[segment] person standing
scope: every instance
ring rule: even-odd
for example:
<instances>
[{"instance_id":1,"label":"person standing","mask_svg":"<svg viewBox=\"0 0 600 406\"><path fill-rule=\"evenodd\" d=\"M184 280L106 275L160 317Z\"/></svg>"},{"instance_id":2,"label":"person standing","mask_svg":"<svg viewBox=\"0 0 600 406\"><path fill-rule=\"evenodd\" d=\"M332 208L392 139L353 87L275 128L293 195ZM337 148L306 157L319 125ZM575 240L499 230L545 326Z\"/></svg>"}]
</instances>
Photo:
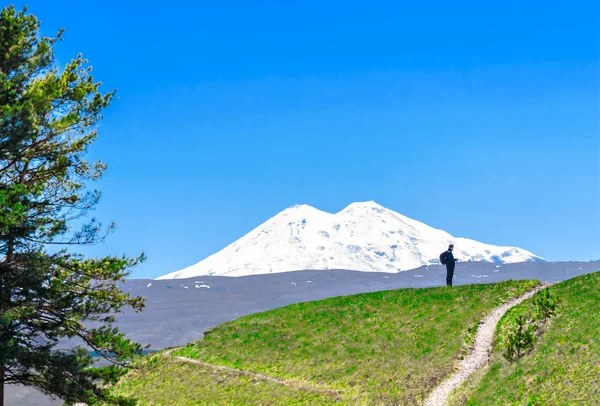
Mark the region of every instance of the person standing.
<instances>
[{"instance_id":1,"label":"person standing","mask_svg":"<svg viewBox=\"0 0 600 406\"><path fill-rule=\"evenodd\" d=\"M450 244L447 251L443 252L440 256L441 263L446 265L447 272L446 281L446 286L452 286L452 282L455 268L456 260L453 254L454 245Z\"/></svg>"}]
</instances>

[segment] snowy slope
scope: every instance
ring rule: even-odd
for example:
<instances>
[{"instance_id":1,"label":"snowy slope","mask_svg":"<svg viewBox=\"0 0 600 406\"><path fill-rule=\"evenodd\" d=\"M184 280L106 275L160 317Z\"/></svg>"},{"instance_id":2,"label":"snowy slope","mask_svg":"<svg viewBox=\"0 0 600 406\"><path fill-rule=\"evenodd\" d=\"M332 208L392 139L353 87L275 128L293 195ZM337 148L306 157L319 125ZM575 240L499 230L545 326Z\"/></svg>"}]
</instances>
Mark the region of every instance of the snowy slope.
<instances>
[{"instance_id":1,"label":"snowy slope","mask_svg":"<svg viewBox=\"0 0 600 406\"><path fill-rule=\"evenodd\" d=\"M501 263L509 263L529 261L543 261L543 259L519 248L494 246L463 238L455 238L445 231L439 230L385 208L372 201L353 203L337 214L326 213L307 205L292 206L267 221L240 239L200 262L185 269L162 276L156 279L186 278L204 275L238 276L311 269L344 269L371 272L397 272L416 268L423 265L438 263L438 256L452 241L455 245L455 257L463 261L487 261Z\"/></svg>"}]
</instances>

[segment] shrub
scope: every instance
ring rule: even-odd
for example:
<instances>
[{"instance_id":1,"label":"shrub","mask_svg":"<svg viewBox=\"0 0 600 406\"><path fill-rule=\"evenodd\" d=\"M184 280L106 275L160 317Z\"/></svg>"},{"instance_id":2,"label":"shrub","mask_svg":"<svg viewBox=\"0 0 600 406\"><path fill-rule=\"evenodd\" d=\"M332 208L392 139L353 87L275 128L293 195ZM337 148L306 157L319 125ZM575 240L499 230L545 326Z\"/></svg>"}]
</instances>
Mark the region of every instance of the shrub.
<instances>
[{"instance_id":1,"label":"shrub","mask_svg":"<svg viewBox=\"0 0 600 406\"><path fill-rule=\"evenodd\" d=\"M547 319L554 315L556 310L557 304L557 299L551 295L549 289L544 289L533 302L536 307L537 307L538 319L545 323Z\"/></svg>"},{"instance_id":2,"label":"shrub","mask_svg":"<svg viewBox=\"0 0 600 406\"><path fill-rule=\"evenodd\" d=\"M529 322L522 314L516 318L516 326L512 328L507 337L503 354L506 359L511 362L515 361L521 357L528 349L532 348L535 340L535 325L529 323Z\"/></svg>"}]
</instances>

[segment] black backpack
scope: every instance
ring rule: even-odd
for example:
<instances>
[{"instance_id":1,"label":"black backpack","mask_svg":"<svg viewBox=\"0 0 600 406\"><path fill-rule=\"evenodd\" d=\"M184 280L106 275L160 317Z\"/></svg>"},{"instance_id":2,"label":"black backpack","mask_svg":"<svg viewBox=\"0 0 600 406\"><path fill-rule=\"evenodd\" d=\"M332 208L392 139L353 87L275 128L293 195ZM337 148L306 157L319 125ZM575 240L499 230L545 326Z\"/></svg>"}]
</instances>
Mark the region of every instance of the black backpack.
<instances>
[{"instance_id":1,"label":"black backpack","mask_svg":"<svg viewBox=\"0 0 600 406\"><path fill-rule=\"evenodd\" d=\"M447 251L444 251L444 252L440 254L439 260L442 265L445 265L446 263L446 255Z\"/></svg>"}]
</instances>

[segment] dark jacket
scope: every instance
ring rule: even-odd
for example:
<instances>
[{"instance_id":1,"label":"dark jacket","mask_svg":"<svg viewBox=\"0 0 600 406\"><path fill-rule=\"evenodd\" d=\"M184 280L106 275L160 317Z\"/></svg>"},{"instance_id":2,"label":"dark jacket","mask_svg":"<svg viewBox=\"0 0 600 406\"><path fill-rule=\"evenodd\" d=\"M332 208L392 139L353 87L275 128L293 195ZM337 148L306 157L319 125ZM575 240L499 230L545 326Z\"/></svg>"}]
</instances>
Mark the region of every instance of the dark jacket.
<instances>
[{"instance_id":1,"label":"dark jacket","mask_svg":"<svg viewBox=\"0 0 600 406\"><path fill-rule=\"evenodd\" d=\"M455 264L456 261L453 255L453 252L449 250L444 253L446 261L446 264Z\"/></svg>"}]
</instances>

